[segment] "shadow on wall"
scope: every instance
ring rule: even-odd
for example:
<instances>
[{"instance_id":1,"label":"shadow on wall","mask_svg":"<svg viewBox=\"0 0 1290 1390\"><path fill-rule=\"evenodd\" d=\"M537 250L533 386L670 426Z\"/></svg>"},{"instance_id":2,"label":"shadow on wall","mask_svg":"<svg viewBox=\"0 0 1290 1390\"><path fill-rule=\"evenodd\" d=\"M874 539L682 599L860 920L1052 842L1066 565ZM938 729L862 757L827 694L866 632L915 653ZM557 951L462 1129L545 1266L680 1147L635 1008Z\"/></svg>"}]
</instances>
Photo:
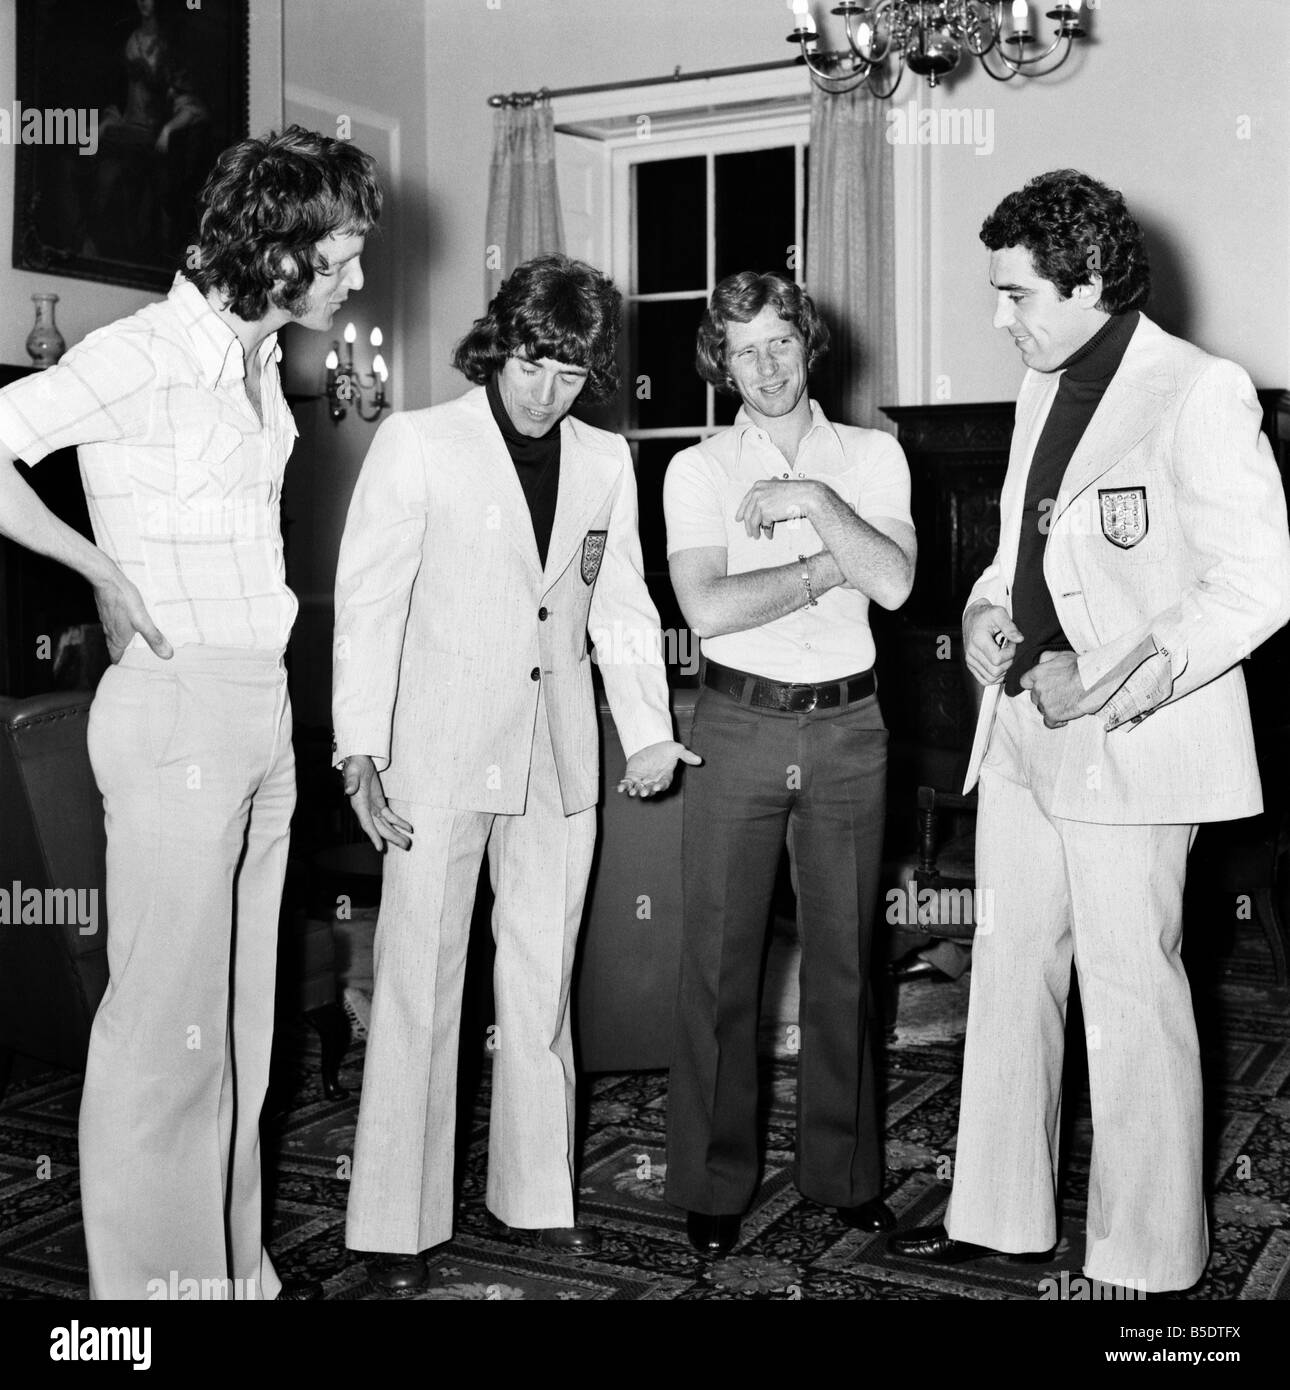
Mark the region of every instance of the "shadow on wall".
<instances>
[{"instance_id":1,"label":"shadow on wall","mask_svg":"<svg viewBox=\"0 0 1290 1390\"><path fill-rule=\"evenodd\" d=\"M1177 251L1174 235L1149 219L1138 217L1147 245L1151 275L1151 294L1146 309L1149 317L1168 332L1192 342L1193 310L1182 259Z\"/></svg>"}]
</instances>

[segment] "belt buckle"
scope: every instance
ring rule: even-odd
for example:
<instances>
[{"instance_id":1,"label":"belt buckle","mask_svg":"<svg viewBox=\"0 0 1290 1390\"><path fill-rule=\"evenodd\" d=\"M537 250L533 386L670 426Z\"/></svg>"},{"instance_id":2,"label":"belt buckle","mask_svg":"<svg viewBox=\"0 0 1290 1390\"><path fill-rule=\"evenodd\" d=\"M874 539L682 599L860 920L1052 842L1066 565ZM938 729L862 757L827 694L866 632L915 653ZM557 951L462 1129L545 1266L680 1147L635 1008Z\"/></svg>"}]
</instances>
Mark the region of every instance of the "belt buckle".
<instances>
[{"instance_id":1,"label":"belt buckle","mask_svg":"<svg viewBox=\"0 0 1290 1390\"><path fill-rule=\"evenodd\" d=\"M805 713L815 711L818 702L819 688L813 684L804 688L809 688L811 692L810 705L796 711Z\"/></svg>"}]
</instances>

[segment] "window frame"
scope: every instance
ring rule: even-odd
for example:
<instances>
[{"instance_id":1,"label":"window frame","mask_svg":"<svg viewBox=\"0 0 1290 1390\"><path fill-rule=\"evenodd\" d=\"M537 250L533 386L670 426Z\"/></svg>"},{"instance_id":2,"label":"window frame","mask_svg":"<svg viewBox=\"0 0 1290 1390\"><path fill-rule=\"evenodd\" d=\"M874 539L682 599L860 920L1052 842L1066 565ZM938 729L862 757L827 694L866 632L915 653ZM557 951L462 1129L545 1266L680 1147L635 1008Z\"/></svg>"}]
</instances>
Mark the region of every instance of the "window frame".
<instances>
[{"instance_id":1,"label":"window frame","mask_svg":"<svg viewBox=\"0 0 1290 1390\"><path fill-rule=\"evenodd\" d=\"M706 131L669 133L631 144L615 142L610 150L611 216L614 238L611 253L611 275L623 293L625 315L633 304L691 301L707 302L715 285L715 160L720 155L763 149L792 147L794 154L794 246L799 252L791 272L797 284L803 284L805 188L802 157L809 144L809 107L774 120L760 119L724 125L719 132ZM706 219L705 286L694 290L640 293L636 289L636 242L632 200L632 170L640 164L698 156L705 159ZM673 438L705 438L729 426L714 422L715 389L705 382L705 421L691 425L648 428L629 427L625 394L618 430L630 441ZM628 371L625 390L632 388L636 375Z\"/></svg>"}]
</instances>

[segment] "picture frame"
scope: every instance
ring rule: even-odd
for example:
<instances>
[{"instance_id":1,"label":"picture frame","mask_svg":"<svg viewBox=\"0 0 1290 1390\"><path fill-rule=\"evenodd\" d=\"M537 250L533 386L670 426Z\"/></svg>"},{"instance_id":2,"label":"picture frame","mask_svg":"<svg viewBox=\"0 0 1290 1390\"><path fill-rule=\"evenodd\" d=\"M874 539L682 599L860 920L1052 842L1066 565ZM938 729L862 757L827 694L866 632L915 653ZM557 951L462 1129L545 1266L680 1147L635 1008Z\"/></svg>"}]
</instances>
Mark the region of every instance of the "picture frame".
<instances>
[{"instance_id":1,"label":"picture frame","mask_svg":"<svg viewBox=\"0 0 1290 1390\"><path fill-rule=\"evenodd\" d=\"M249 120L249 0L100 0L27 0L17 7L16 104L6 115L16 157L13 266L23 270L165 291L196 233L198 194L219 153L247 135Z\"/></svg>"}]
</instances>

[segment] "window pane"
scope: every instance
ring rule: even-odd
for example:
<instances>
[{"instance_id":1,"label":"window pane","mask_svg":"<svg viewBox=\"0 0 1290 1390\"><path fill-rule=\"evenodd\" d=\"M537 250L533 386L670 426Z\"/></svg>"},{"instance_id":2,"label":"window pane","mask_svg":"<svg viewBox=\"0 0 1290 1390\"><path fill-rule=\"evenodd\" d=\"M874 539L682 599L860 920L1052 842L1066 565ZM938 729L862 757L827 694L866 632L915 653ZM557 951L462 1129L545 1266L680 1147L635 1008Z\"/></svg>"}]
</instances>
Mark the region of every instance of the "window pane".
<instances>
[{"instance_id":1,"label":"window pane","mask_svg":"<svg viewBox=\"0 0 1290 1390\"><path fill-rule=\"evenodd\" d=\"M634 291L644 294L701 289L706 281L706 175L703 155L681 159L647 162L634 165L637 244L637 283Z\"/></svg>"},{"instance_id":2,"label":"window pane","mask_svg":"<svg viewBox=\"0 0 1290 1390\"><path fill-rule=\"evenodd\" d=\"M630 304L628 308L631 374L623 386L631 427L642 429L706 425L706 405L704 385L694 369L695 335L706 302L698 297L693 300Z\"/></svg>"},{"instance_id":3,"label":"window pane","mask_svg":"<svg viewBox=\"0 0 1290 1390\"><path fill-rule=\"evenodd\" d=\"M666 530L663 508L663 481L669 463L677 453L698 442L697 438L643 439L636 442L639 521L644 566L652 597L659 608L663 629L683 625L670 585L667 573Z\"/></svg>"},{"instance_id":4,"label":"window pane","mask_svg":"<svg viewBox=\"0 0 1290 1390\"><path fill-rule=\"evenodd\" d=\"M716 219L715 272L718 280L741 270L776 271L793 277L788 265L789 248L795 237L795 150L792 145L770 149L723 154L715 157L715 201Z\"/></svg>"}]
</instances>

